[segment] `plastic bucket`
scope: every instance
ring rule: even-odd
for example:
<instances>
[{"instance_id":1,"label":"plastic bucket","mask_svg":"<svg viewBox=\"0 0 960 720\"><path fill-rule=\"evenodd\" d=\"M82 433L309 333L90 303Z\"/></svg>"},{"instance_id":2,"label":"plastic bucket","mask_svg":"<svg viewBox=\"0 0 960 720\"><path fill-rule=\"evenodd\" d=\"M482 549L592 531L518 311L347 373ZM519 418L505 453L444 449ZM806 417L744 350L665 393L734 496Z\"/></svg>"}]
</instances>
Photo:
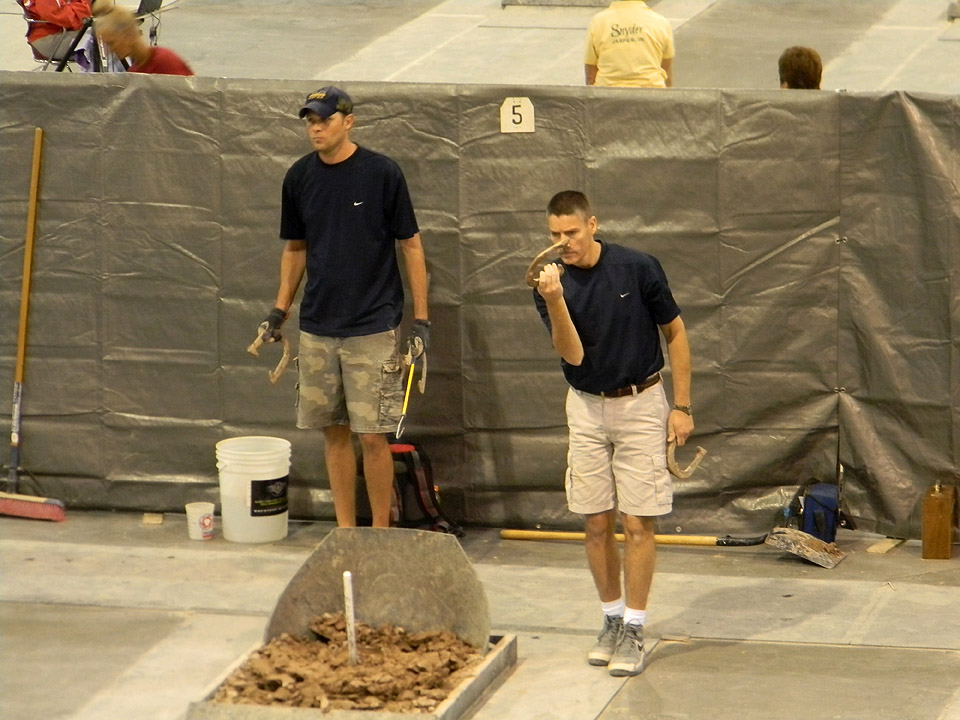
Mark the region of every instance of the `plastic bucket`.
<instances>
[{"instance_id":1,"label":"plastic bucket","mask_svg":"<svg viewBox=\"0 0 960 720\"><path fill-rule=\"evenodd\" d=\"M264 436L246 436L222 440L215 445L219 480L223 537L229 541L246 543L271 542L285 538L288 531L288 492L291 445L286 439Z\"/></svg>"}]
</instances>

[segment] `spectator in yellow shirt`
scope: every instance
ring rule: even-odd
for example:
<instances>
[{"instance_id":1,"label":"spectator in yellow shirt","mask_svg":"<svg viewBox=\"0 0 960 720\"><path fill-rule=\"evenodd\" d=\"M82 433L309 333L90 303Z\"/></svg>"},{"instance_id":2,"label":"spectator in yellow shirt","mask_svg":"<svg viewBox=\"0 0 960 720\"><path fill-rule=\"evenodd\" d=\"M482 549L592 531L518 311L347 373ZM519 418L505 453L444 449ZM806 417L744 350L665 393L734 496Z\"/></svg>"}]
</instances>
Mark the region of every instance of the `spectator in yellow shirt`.
<instances>
[{"instance_id":1,"label":"spectator in yellow shirt","mask_svg":"<svg viewBox=\"0 0 960 720\"><path fill-rule=\"evenodd\" d=\"M672 60L675 53L672 29L667 19L649 8L643 0L616 0L592 18L588 27L584 59L586 85L606 86L653 87L673 87Z\"/></svg>"}]
</instances>

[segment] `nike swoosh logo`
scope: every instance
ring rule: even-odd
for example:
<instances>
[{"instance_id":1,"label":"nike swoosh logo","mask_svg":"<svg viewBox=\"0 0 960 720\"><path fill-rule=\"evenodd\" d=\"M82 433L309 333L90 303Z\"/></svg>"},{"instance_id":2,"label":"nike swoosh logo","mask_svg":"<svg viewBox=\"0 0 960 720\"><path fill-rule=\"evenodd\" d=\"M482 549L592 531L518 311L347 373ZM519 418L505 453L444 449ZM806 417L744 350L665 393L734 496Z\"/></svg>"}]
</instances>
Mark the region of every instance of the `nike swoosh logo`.
<instances>
[{"instance_id":1,"label":"nike swoosh logo","mask_svg":"<svg viewBox=\"0 0 960 720\"><path fill-rule=\"evenodd\" d=\"M363 204L363 201L359 201L361 202L354 202L353 204L354 206L358 206Z\"/></svg>"},{"instance_id":2,"label":"nike swoosh logo","mask_svg":"<svg viewBox=\"0 0 960 720\"><path fill-rule=\"evenodd\" d=\"M620 294L620 298L624 298L630 294L629 292L625 292L627 293Z\"/></svg>"}]
</instances>

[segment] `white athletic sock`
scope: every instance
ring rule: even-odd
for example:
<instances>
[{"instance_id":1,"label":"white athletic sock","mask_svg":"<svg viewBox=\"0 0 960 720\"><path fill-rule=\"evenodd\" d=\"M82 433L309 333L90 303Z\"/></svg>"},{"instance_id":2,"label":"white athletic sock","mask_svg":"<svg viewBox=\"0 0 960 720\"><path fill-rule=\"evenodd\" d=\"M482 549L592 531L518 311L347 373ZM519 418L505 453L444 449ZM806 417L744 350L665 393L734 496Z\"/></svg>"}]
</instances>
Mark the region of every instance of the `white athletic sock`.
<instances>
[{"instance_id":1,"label":"white athletic sock","mask_svg":"<svg viewBox=\"0 0 960 720\"><path fill-rule=\"evenodd\" d=\"M624 624L633 624L644 625L646 618L646 610L638 610L627 607L626 606L624 614Z\"/></svg>"},{"instance_id":2,"label":"white athletic sock","mask_svg":"<svg viewBox=\"0 0 960 720\"><path fill-rule=\"evenodd\" d=\"M610 602L601 602L602 611L606 616L617 617L623 617L625 610L625 599L622 597L614 601Z\"/></svg>"}]
</instances>

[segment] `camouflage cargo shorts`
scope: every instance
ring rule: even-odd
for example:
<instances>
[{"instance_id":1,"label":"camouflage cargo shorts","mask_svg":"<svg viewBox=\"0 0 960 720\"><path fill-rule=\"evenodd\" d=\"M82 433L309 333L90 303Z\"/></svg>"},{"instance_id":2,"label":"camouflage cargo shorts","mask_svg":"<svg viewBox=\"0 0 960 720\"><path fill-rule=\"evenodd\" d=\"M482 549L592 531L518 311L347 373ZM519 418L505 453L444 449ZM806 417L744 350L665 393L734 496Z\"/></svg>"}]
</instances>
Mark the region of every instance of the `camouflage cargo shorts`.
<instances>
[{"instance_id":1,"label":"camouflage cargo shorts","mask_svg":"<svg viewBox=\"0 0 960 720\"><path fill-rule=\"evenodd\" d=\"M341 338L323 337L301 331L298 363L299 375L297 399L297 427L303 429L348 424L353 431L360 433L392 433L396 428L402 408L402 365L399 350L397 329L371 335Z\"/></svg>"}]
</instances>

